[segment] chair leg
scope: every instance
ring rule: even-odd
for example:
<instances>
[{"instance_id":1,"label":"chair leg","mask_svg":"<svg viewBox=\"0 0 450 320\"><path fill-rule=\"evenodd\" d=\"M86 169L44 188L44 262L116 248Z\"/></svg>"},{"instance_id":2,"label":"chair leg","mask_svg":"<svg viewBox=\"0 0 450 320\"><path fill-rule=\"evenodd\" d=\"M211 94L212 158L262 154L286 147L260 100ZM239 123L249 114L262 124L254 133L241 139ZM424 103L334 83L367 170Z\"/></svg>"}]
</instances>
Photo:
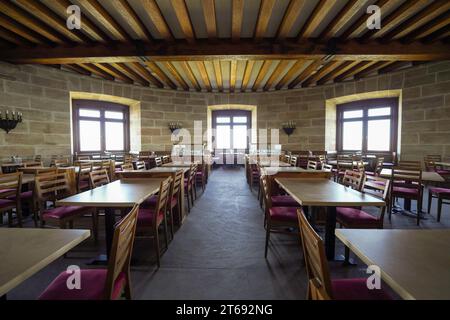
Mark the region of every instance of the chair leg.
<instances>
[{"instance_id":1,"label":"chair leg","mask_svg":"<svg viewBox=\"0 0 450 320\"><path fill-rule=\"evenodd\" d=\"M170 205L169 213L170 221L170 228L171 238L173 241L174 235L174 222L173 209Z\"/></svg>"},{"instance_id":2,"label":"chair leg","mask_svg":"<svg viewBox=\"0 0 450 320\"><path fill-rule=\"evenodd\" d=\"M18 206L16 210L16 216L18 221L18 225L21 229L22 227L22 211L21 206Z\"/></svg>"},{"instance_id":3,"label":"chair leg","mask_svg":"<svg viewBox=\"0 0 450 320\"><path fill-rule=\"evenodd\" d=\"M439 223L441 218L442 206L443 202L442 198L439 197L438 200L438 211L437 220Z\"/></svg>"},{"instance_id":4,"label":"chair leg","mask_svg":"<svg viewBox=\"0 0 450 320\"><path fill-rule=\"evenodd\" d=\"M129 272L128 272L126 284L124 288L124 294L126 299L128 300L132 300L131 281L130 283L131 279Z\"/></svg>"},{"instance_id":5,"label":"chair leg","mask_svg":"<svg viewBox=\"0 0 450 320\"><path fill-rule=\"evenodd\" d=\"M345 247L345 259L344 261L345 263L349 263L350 251L350 250L346 245Z\"/></svg>"},{"instance_id":6,"label":"chair leg","mask_svg":"<svg viewBox=\"0 0 450 320\"><path fill-rule=\"evenodd\" d=\"M268 248L270 237L270 227L268 224L266 227L266 233L265 250L265 258L267 258Z\"/></svg>"},{"instance_id":7,"label":"chair leg","mask_svg":"<svg viewBox=\"0 0 450 320\"><path fill-rule=\"evenodd\" d=\"M428 204L428 214L431 214L431 208L433 195L432 195L431 191L429 191Z\"/></svg>"},{"instance_id":8,"label":"chair leg","mask_svg":"<svg viewBox=\"0 0 450 320\"><path fill-rule=\"evenodd\" d=\"M154 239L154 249L156 254L157 266L159 269L160 267L160 250L159 239L159 235L158 228L156 228L155 235L153 241Z\"/></svg>"},{"instance_id":9,"label":"chair leg","mask_svg":"<svg viewBox=\"0 0 450 320\"><path fill-rule=\"evenodd\" d=\"M98 243L98 214L97 210L94 210L92 213L92 218L93 230L93 234L94 242L97 243Z\"/></svg>"},{"instance_id":10,"label":"chair leg","mask_svg":"<svg viewBox=\"0 0 450 320\"><path fill-rule=\"evenodd\" d=\"M165 216L164 219L163 226L165 242L166 250L168 247L168 231L167 220Z\"/></svg>"},{"instance_id":11,"label":"chair leg","mask_svg":"<svg viewBox=\"0 0 450 320\"><path fill-rule=\"evenodd\" d=\"M189 195L189 191L187 191L186 194L187 203L188 207L188 212L190 212L190 202Z\"/></svg>"}]
</instances>

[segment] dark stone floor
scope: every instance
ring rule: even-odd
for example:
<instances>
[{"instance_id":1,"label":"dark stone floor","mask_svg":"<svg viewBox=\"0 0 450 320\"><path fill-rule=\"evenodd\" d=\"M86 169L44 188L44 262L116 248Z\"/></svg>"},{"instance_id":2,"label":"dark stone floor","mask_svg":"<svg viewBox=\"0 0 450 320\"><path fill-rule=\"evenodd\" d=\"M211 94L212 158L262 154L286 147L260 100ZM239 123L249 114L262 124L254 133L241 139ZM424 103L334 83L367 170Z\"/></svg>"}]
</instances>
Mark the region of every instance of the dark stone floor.
<instances>
[{"instance_id":1,"label":"dark stone floor","mask_svg":"<svg viewBox=\"0 0 450 320\"><path fill-rule=\"evenodd\" d=\"M153 246L149 239L136 239L134 254L135 263L132 268L133 299L304 299L306 294L306 275L299 243L295 236L283 235L273 235L269 251L268 260L264 259L264 240L263 215L256 198L256 189L252 193L245 181L243 168L220 168L213 171L205 193L199 195L194 207L161 259L161 268L157 270L154 263ZM8 294L8 299L35 299L55 276L73 264L85 268L87 262L103 249L103 245L96 246L90 238L69 253L68 257L59 259L26 281ZM332 278L359 277L366 277L364 264L360 262L357 267L344 267L339 263L330 263ZM420 228L450 228L450 216L448 206L444 208L443 217L440 223L436 222L435 215L436 209L433 205L432 214L427 221L423 221ZM399 215L394 215L390 224L386 218L385 228L416 228L415 219ZM337 253L343 253L343 246L337 241Z\"/></svg>"}]
</instances>

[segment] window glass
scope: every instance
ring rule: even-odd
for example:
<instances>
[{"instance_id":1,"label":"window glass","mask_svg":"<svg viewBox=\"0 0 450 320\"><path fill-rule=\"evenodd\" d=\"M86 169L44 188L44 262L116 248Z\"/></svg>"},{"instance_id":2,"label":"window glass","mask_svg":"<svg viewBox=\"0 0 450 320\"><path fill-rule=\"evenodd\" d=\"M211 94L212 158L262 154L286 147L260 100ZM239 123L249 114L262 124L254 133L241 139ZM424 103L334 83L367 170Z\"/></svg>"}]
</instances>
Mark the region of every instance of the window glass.
<instances>
[{"instance_id":1,"label":"window glass","mask_svg":"<svg viewBox=\"0 0 450 320\"><path fill-rule=\"evenodd\" d=\"M369 117L376 116L387 116L391 114L391 109L390 107L387 107L383 108L375 108L369 109L368 113Z\"/></svg>"},{"instance_id":2,"label":"window glass","mask_svg":"<svg viewBox=\"0 0 450 320\"><path fill-rule=\"evenodd\" d=\"M217 149L227 149L231 148L231 140L230 136L231 136L230 126L228 125L217 125L216 132Z\"/></svg>"},{"instance_id":3,"label":"window glass","mask_svg":"<svg viewBox=\"0 0 450 320\"><path fill-rule=\"evenodd\" d=\"M101 151L101 136L100 121L94 121L80 120L79 125L80 137L79 135L80 143L80 151Z\"/></svg>"},{"instance_id":4,"label":"window glass","mask_svg":"<svg viewBox=\"0 0 450 320\"><path fill-rule=\"evenodd\" d=\"M110 119L115 119L122 120L124 117L123 112L119 112L105 111L105 118Z\"/></svg>"},{"instance_id":5,"label":"window glass","mask_svg":"<svg viewBox=\"0 0 450 320\"><path fill-rule=\"evenodd\" d=\"M230 123L230 117L217 117L216 120L217 123Z\"/></svg>"},{"instance_id":6,"label":"window glass","mask_svg":"<svg viewBox=\"0 0 450 320\"><path fill-rule=\"evenodd\" d=\"M233 128L233 148L238 149L246 149L247 147L247 126L245 125L235 125Z\"/></svg>"},{"instance_id":7,"label":"window glass","mask_svg":"<svg viewBox=\"0 0 450 320\"><path fill-rule=\"evenodd\" d=\"M343 122L343 150L362 150L363 132L363 121L352 121L350 122Z\"/></svg>"},{"instance_id":8,"label":"window glass","mask_svg":"<svg viewBox=\"0 0 450 320\"><path fill-rule=\"evenodd\" d=\"M83 109L79 109L79 116L84 117L88 117L99 118L100 116L100 112L99 110Z\"/></svg>"},{"instance_id":9,"label":"window glass","mask_svg":"<svg viewBox=\"0 0 450 320\"><path fill-rule=\"evenodd\" d=\"M247 117L233 117L233 122L236 123L247 123Z\"/></svg>"},{"instance_id":10,"label":"window glass","mask_svg":"<svg viewBox=\"0 0 450 320\"><path fill-rule=\"evenodd\" d=\"M106 122L105 125L105 146L106 150L124 150L124 124L121 122Z\"/></svg>"},{"instance_id":11,"label":"window glass","mask_svg":"<svg viewBox=\"0 0 450 320\"><path fill-rule=\"evenodd\" d=\"M390 119L386 119L384 120L374 120L368 121L368 150L373 151L390 151L391 122Z\"/></svg>"},{"instance_id":12,"label":"window glass","mask_svg":"<svg viewBox=\"0 0 450 320\"><path fill-rule=\"evenodd\" d=\"M363 117L363 110L354 110L350 111L347 111L343 112L343 118L346 119L360 118Z\"/></svg>"}]
</instances>

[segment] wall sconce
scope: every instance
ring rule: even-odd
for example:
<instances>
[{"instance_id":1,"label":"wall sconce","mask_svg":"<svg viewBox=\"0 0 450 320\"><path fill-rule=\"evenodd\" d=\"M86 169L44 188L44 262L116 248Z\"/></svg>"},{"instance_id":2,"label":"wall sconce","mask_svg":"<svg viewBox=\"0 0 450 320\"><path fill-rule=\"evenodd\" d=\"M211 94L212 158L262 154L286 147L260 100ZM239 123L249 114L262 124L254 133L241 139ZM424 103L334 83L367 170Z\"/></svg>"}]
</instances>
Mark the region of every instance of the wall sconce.
<instances>
[{"instance_id":1,"label":"wall sconce","mask_svg":"<svg viewBox=\"0 0 450 320\"><path fill-rule=\"evenodd\" d=\"M16 128L17 124L22 122L22 113L17 112L12 112L10 116L10 114L8 110L7 109L5 113L4 116L0 110L0 128L4 130L8 133L15 128Z\"/></svg>"},{"instance_id":2,"label":"wall sconce","mask_svg":"<svg viewBox=\"0 0 450 320\"><path fill-rule=\"evenodd\" d=\"M296 123L293 121L289 121L283 124L282 123L282 127L285 133L289 136L293 133L296 128Z\"/></svg>"},{"instance_id":3,"label":"wall sconce","mask_svg":"<svg viewBox=\"0 0 450 320\"><path fill-rule=\"evenodd\" d=\"M181 129L182 127L182 123L180 122L170 122L168 125L169 128L172 133L176 130Z\"/></svg>"}]
</instances>

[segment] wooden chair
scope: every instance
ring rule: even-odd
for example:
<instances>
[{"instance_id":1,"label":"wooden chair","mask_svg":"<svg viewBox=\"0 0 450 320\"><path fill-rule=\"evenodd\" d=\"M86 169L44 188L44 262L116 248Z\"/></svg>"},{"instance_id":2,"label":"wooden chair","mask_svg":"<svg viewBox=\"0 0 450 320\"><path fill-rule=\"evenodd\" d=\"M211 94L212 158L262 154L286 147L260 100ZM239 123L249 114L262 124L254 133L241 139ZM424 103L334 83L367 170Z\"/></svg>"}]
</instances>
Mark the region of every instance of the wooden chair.
<instances>
[{"instance_id":1,"label":"wooden chair","mask_svg":"<svg viewBox=\"0 0 450 320\"><path fill-rule=\"evenodd\" d=\"M298 158L295 156L291 156L290 158L290 162L288 162L292 165L290 166L297 167L298 162Z\"/></svg>"},{"instance_id":2,"label":"wooden chair","mask_svg":"<svg viewBox=\"0 0 450 320\"><path fill-rule=\"evenodd\" d=\"M60 274L44 291L39 297L39 300L112 300L119 299L123 291L125 299L132 300L131 288L130 265L138 217L138 205L135 205L132 209L115 227L108 265L107 269L80 269L81 282L81 288L72 290L68 289L67 282L71 274L65 271Z\"/></svg>"},{"instance_id":3,"label":"wooden chair","mask_svg":"<svg viewBox=\"0 0 450 320\"><path fill-rule=\"evenodd\" d=\"M397 167L400 167L406 170L408 169L413 170L422 170L421 163L420 161L409 161L401 160L403 161L399 161Z\"/></svg>"},{"instance_id":4,"label":"wooden chair","mask_svg":"<svg viewBox=\"0 0 450 320\"><path fill-rule=\"evenodd\" d=\"M187 198L188 210L188 212L190 212L191 204L194 205L194 187L196 174L197 166L196 164L190 164L190 169L188 173L188 178L185 178L184 181L185 194Z\"/></svg>"},{"instance_id":5,"label":"wooden chair","mask_svg":"<svg viewBox=\"0 0 450 320\"><path fill-rule=\"evenodd\" d=\"M76 194L76 187L70 185L67 172L58 172L54 174L48 174L37 176L35 178L35 183L36 197L40 214L41 228L48 222L55 222L62 230L68 227L73 228L74 221L82 217L86 214L92 215L93 231L94 238L97 239L97 228L96 213L94 208L78 206L65 206L47 209L46 202L49 201L56 202L56 200L64 198Z\"/></svg>"},{"instance_id":6,"label":"wooden chair","mask_svg":"<svg viewBox=\"0 0 450 320\"><path fill-rule=\"evenodd\" d=\"M78 193L85 191L90 189L90 184L89 182L90 178L90 173L92 170L92 163L86 162L80 162L78 165L77 185L77 189Z\"/></svg>"},{"instance_id":7,"label":"wooden chair","mask_svg":"<svg viewBox=\"0 0 450 320\"><path fill-rule=\"evenodd\" d=\"M380 207L380 215L376 217L364 211L360 208L352 207L337 207L337 221L341 227L353 229L383 229L384 216L386 211L386 206ZM387 204L389 200L390 180L373 176L366 176L363 188L363 193L368 194L383 200ZM349 248L345 246L345 261L349 262Z\"/></svg>"},{"instance_id":8,"label":"wooden chair","mask_svg":"<svg viewBox=\"0 0 450 320\"><path fill-rule=\"evenodd\" d=\"M146 169L146 166L144 161L138 161L134 164L136 165L136 170L141 171Z\"/></svg>"},{"instance_id":9,"label":"wooden chair","mask_svg":"<svg viewBox=\"0 0 450 320\"><path fill-rule=\"evenodd\" d=\"M376 168L375 166L375 171L371 172L372 171L365 171L366 175L374 176L378 176L380 175L383 168L384 162L385 157L378 157L377 159Z\"/></svg>"},{"instance_id":10,"label":"wooden chair","mask_svg":"<svg viewBox=\"0 0 450 320\"><path fill-rule=\"evenodd\" d=\"M433 187L429 189L428 208L428 212L430 215L432 200L434 199L438 199L437 221L440 222L442 210L442 206L445 204L450 206L450 189L446 188Z\"/></svg>"},{"instance_id":11,"label":"wooden chair","mask_svg":"<svg viewBox=\"0 0 450 320\"><path fill-rule=\"evenodd\" d=\"M399 165L392 168L390 199L389 218L391 218L391 213L393 204L397 198L402 198L406 201L404 202L413 200L417 201L417 225L421 224L420 223L420 213L422 209L423 194L422 175L422 170L413 165L409 166L401 166Z\"/></svg>"},{"instance_id":12,"label":"wooden chair","mask_svg":"<svg viewBox=\"0 0 450 320\"><path fill-rule=\"evenodd\" d=\"M168 236L167 227L166 210L170 192L170 188L173 178L169 177L161 182L158 195L158 199L154 208L140 208L138 214L137 231L140 236L141 234L148 236L154 239L154 247L156 254L158 269L160 266L160 256L159 233L159 227L163 224L164 229L166 249L168 246Z\"/></svg>"},{"instance_id":13,"label":"wooden chair","mask_svg":"<svg viewBox=\"0 0 450 320\"><path fill-rule=\"evenodd\" d=\"M69 166L69 161L66 159L53 159L51 162L51 166L54 167L65 167Z\"/></svg>"},{"instance_id":14,"label":"wooden chair","mask_svg":"<svg viewBox=\"0 0 450 320\"><path fill-rule=\"evenodd\" d=\"M34 160L34 161L38 162L42 162L42 156L40 155L35 155Z\"/></svg>"},{"instance_id":15,"label":"wooden chair","mask_svg":"<svg viewBox=\"0 0 450 320\"><path fill-rule=\"evenodd\" d=\"M364 160L359 160L361 161L357 161L354 165L354 169L352 170L359 172L365 173L365 165L363 161Z\"/></svg>"},{"instance_id":16,"label":"wooden chair","mask_svg":"<svg viewBox=\"0 0 450 320\"><path fill-rule=\"evenodd\" d=\"M323 171L332 172L333 168L333 166L329 164L324 163L322 166L322 169Z\"/></svg>"},{"instance_id":17,"label":"wooden chair","mask_svg":"<svg viewBox=\"0 0 450 320\"><path fill-rule=\"evenodd\" d=\"M155 166L158 167L162 166L163 163L161 157L155 157Z\"/></svg>"},{"instance_id":18,"label":"wooden chair","mask_svg":"<svg viewBox=\"0 0 450 320\"><path fill-rule=\"evenodd\" d=\"M353 189L360 192L364 184L364 180L365 176L364 172L354 171L350 170L346 170L343 178L342 179L341 184L342 184Z\"/></svg>"},{"instance_id":19,"label":"wooden chair","mask_svg":"<svg viewBox=\"0 0 450 320\"><path fill-rule=\"evenodd\" d=\"M424 157L425 170L429 172L435 172L443 176L450 175L450 170L445 170L442 166L435 164L438 162L442 162L442 157L439 155L426 155L428 156Z\"/></svg>"},{"instance_id":20,"label":"wooden chair","mask_svg":"<svg viewBox=\"0 0 450 320\"><path fill-rule=\"evenodd\" d=\"M85 156L79 155L76 160L78 161L82 160L81 161L91 160L91 157L88 155L83 155Z\"/></svg>"},{"instance_id":21,"label":"wooden chair","mask_svg":"<svg viewBox=\"0 0 450 320\"><path fill-rule=\"evenodd\" d=\"M201 163L203 164L199 165L200 168L201 169L196 172L195 183L200 183L202 188L202 191L204 191L206 186L207 170L207 164L205 163Z\"/></svg>"},{"instance_id":22,"label":"wooden chair","mask_svg":"<svg viewBox=\"0 0 450 320\"><path fill-rule=\"evenodd\" d=\"M42 161L27 161L29 162L24 162L23 165L24 168L37 167L43 167L43 165Z\"/></svg>"},{"instance_id":23,"label":"wooden chair","mask_svg":"<svg viewBox=\"0 0 450 320\"><path fill-rule=\"evenodd\" d=\"M318 163L315 161L308 161L307 168L307 170L317 170L318 168Z\"/></svg>"},{"instance_id":24,"label":"wooden chair","mask_svg":"<svg viewBox=\"0 0 450 320\"><path fill-rule=\"evenodd\" d=\"M133 171L134 169L133 164L131 163L123 163L125 164L121 165L121 170L124 171Z\"/></svg>"},{"instance_id":25,"label":"wooden chair","mask_svg":"<svg viewBox=\"0 0 450 320\"><path fill-rule=\"evenodd\" d=\"M349 170L353 170L353 161L350 156L344 155L338 155L337 158L337 169L335 172L335 181L340 182L344 176L346 171Z\"/></svg>"},{"instance_id":26,"label":"wooden chair","mask_svg":"<svg viewBox=\"0 0 450 320\"><path fill-rule=\"evenodd\" d=\"M270 234L274 232L281 233L286 233L284 230L287 228L297 228L298 224L296 211L298 207L277 207L273 206L271 196L270 185L269 187L268 179L265 174L262 179L262 189L261 191L264 198L265 206L265 227L266 231L265 250L265 258L267 258L268 247L270 239Z\"/></svg>"},{"instance_id":27,"label":"wooden chair","mask_svg":"<svg viewBox=\"0 0 450 320\"><path fill-rule=\"evenodd\" d=\"M316 299L321 300L388 300L392 299L383 289L377 290L369 290L367 287L367 278L353 279L339 279L333 280L331 279L323 241L309 223L302 209L298 209L297 214L303 251L308 279L307 299L312 300Z\"/></svg>"},{"instance_id":28,"label":"wooden chair","mask_svg":"<svg viewBox=\"0 0 450 320\"><path fill-rule=\"evenodd\" d=\"M0 174L0 211L1 221L3 221L3 214L6 212L8 215L8 224L11 228L13 225L13 210L15 210L18 222L18 226L22 228L22 215L21 200L22 174L21 172L14 172L16 173Z\"/></svg>"},{"instance_id":29,"label":"wooden chair","mask_svg":"<svg viewBox=\"0 0 450 320\"><path fill-rule=\"evenodd\" d=\"M110 183L110 179L106 170L107 169L100 169L102 170L97 170L89 172L89 178L91 189L95 189L96 188Z\"/></svg>"},{"instance_id":30,"label":"wooden chair","mask_svg":"<svg viewBox=\"0 0 450 320\"><path fill-rule=\"evenodd\" d=\"M168 208L167 213L168 211L170 222L171 234L172 240L174 236L174 211L175 207L178 211L176 212L178 221L180 224L182 219L181 212L181 207L183 204L183 198L180 202L180 196L182 184L184 178L184 174L183 170L179 170L175 175L174 180L172 184L169 196L168 204Z\"/></svg>"}]
</instances>

